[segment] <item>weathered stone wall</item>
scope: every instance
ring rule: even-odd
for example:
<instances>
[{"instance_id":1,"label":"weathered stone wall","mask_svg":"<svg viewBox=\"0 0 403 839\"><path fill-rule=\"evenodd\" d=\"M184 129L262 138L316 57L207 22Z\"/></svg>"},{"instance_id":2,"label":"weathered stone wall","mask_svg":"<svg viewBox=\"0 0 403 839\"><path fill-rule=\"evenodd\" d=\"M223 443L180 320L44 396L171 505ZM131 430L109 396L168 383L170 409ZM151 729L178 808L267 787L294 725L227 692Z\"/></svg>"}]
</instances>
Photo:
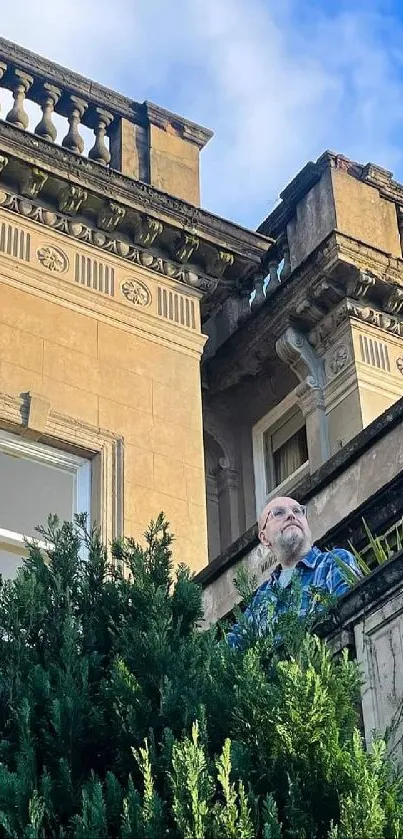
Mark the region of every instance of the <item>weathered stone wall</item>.
<instances>
[{"instance_id":1,"label":"weathered stone wall","mask_svg":"<svg viewBox=\"0 0 403 839\"><path fill-rule=\"evenodd\" d=\"M403 764L403 674L402 663L403 647L402 643L403 621L403 557L401 553L378 568L369 576L365 578L340 600L333 619L335 627L330 620L320 629L320 633L327 639L332 649L338 651L347 645L359 664L364 680L362 691L362 713L366 740L368 747L377 734L383 736L389 728L388 746L391 757Z\"/></svg>"},{"instance_id":2,"label":"weathered stone wall","mask_svg":"<svg viewBox=\"0 0 403 839\"><path fill-rule=\"evenodd\" d=\"M28 391L43 396L49 403L50 409L97 428L106 429L124 439L124 531L139 540L151 518L164 511L176 536L174 556L197 570L206 564L206 519L199 359L204 340L201 334L198 297L169 282L160 283L148 270L126 265L113 256L102 259L91 248L26 222L17 223L14 217L0 212L0 227L12 241L25 236L24 258L0 252L0 391L15 398ZM162 290L175 299L178 310L191 306L192 318L182 326L158 315L157 299ZM102 272L104 287L102 292L96 284Z\"/></svg>"}]
</instances>

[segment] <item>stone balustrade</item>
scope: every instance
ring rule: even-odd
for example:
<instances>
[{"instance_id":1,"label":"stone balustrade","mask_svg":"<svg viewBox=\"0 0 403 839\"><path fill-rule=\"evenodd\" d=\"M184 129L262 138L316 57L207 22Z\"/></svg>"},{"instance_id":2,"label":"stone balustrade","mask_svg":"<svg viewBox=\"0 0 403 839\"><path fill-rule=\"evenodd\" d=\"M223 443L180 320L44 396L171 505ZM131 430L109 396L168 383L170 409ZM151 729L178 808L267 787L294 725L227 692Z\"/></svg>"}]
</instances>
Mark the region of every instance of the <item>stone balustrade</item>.
<instances>
[{"instance_id":1,"label":"stone balustrade","mask_svg":"<svg viewBox=\"0 0 403 839\"><path fill-rule=\"evenodd\" d=\"M198 185L194 184L198 153L212 135L210 131L147 102L139 103L47 60L0 37L0 87L11 92L14 101L11 108L2 108L1 118L16 128L33 133L50 143L55 143L78 155L86 154L90 160L165 189L170 186L166 174L158 183L156 173L164 154L164 147L159 140L158 132L167 130L175 138L170 153L177 157L179 166L183 164L182 144L190 143L192 165L184 164L189 183L182 187L182 197L197 201ZM29 117L35 109L28 107L31 101L43 111L39 119L33 120ZM89 135L93 132L93 140L84 142L84 134ZM187 171L190 167L192 178Z\"/></svg>"},{"instance_id":2,"label":"stone balustrade","mask_svg":"<svg viewBox=\"0 0 403 839\"><path fill-rule=\"evenodd\" d=\"M81 155L84 150L84 140L79 127L83 125L94 131L94 142L87 155L90 159L104 166L111 164L111 154L106 134L119 118L119 114L111 112L95 100L83 96L79 85L68 87L63 83L62 73L57 85L43 77L35 67L30 68L31 72L11 61L7 61L2 42L0 40L0 86L11 91L14 100L13 105L7 113L1 116L6 121L17 128L30 131L48 142L56 142L72 152ZM31 124L27 109L27 101L35 102L41 109L42 115L37 124ZM59 136L54 118L55 114L65 117L68 123L67 130L64 136Z\"/></svg>"},{"instance_id":3,"label":"stone balustrade","mask_svg":"<svg viewBox=\"0 0 403 839\"><path fill-rule=\"evenodd\" d=\"M277 289L279 285L286 281L290 275L291 271L290 258L290 251L285 230L279 237L276 242L276 246L270 253L270 257L267 263L267 273L257 274L254 279L254 295L251 301L250 307L252 311L260 307L271 294Z\"/></svg>"}]
</instances>

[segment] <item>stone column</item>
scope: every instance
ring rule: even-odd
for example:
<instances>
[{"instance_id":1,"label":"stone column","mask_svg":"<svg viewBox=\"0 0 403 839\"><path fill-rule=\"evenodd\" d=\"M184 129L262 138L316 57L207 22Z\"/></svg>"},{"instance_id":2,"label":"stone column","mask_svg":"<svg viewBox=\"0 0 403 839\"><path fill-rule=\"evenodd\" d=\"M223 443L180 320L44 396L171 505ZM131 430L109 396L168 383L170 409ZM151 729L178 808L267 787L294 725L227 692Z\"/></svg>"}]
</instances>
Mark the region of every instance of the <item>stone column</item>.
<instances>
[{"instance_id":1,"label":"stone column","mask_svg":"<svg viewBox=\"0 0 403 839\"><path fill-rule=\"evenodd\" d=\"M239 535L238 484L238 471L230 466L225 458L220 458L219 465L217 469L217 485L219 505L220 528L221 540L221 551L225 550Z\"/></svg>"},{"instance_id":2,"label":"stone column","mask_svg":"<svg viewBox=\"0 0 403 839\"><path fill-rule=\"evenodd\" d=\"M301 382L297 390L298 402L306 422L306 429L309 460L311 473L329 459L330 453L329 438L324 396L324 388L326 380L323 360L319 356L309 342L306 336L292 327L288 327L284 334L276 341L276 351L281 360L288 364Z\"/></svg>"}]
</instances>

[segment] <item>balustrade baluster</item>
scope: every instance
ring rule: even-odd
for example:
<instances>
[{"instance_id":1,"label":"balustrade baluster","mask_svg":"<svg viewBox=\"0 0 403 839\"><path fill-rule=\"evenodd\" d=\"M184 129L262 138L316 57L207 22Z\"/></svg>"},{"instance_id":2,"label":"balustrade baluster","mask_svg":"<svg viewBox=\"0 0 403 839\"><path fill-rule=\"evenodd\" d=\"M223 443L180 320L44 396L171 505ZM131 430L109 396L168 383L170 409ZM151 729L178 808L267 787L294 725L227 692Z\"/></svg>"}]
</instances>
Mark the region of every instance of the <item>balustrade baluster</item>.
<instances>
[{"instance_id":1,"label":"balustrade baluster","mask_svg":"<svg viewBox=\"0 0 403 839\"><path fill-rule=\"evenodd\" d=\"M26 94L33 82L33 78L25 73L16 69L13 74L12 87L14 101L14 105L7 115L5 120L13 125L25 130L29 124L29 118L24 109L24 102Z\"/></svg>"},{"instance_id":2,"label":"balustrade baluster","mask_svg":"<svg viewBox=\"0 0 403 839\"><path fill-rule=\"evenodd\" d=\"M69 131L62 141L63 146L76 153L81 154L84 148L84 139L79 135L78 126L84 113L88 106L83 100L75 96L70 96L70 100L68 112Z\"/></svg>"},{"instance_id":3,"label":"balustrade baluster","mask_svg":"<svg viewBox=\"0 0 403 839\"><path fill-rule=\"evenodd\" d=\"M105 137L106 131L113 119L113 115L101 108L96 107L94 110L93 119L93 128L95 135L95 141L94 145L88 153L88 157L92 160L105 166L109 164L111 156L105 142Z\"/></svg>"},{"instance_id":4,"label":"balustrade baluster","mask_svg":"<svg viewBox=\"0 0 403 839\"><path fill-rule=\"evenodd\" d=\"M284 262L280 274L280 279L282 282L288 278L291 272L291 267L290 252L286 235L284 237L281 241L281 248L282 258Z\"/></svg>"},{"instance_id":5,"label":"balustrade baluster","mask_svg":"<svg viewBox=\"0 0 403 839\"><path fill-rule=\"evenodd\" d=\"M44 139L54 142L57 136L57 130L52 121L52 118L55 106L59 100L61 95L61 90L51 84L45 83L43 86L43 92L41 104L43 115L39 123L35 128L35 133Z\"/></svg>"},{"instance_id":6,"label":"balustrade baluster","mask_svg":"<svg viewBox=\"0 0 403 839\"><path fill-rule=\"evenodd\" d=\"M264 280L265 278L263 274L257 274L254 279L254 287L255 295L251 303L251 307L253 310L259 308L265 301L266 297L264 291Z\"/></svg>"},{"instance_id":7,"label":"balustrade baluster","mask_svg":"<svg viewBox=\"0 0 403 839\"><path fill-rule=\"evenodd\" d=\"M3 62L0 62L0 82L3 77L7 69L7 65ZM0 112L1 110L1 103L0 105Z\"/></svg>"},{"instance_id":8,"label":"balustrade baluster","mask_svg":"<svg viewBox=\"0 0 403 839\"><path fill-rule=\"evenodd\" d=\"M277 288L280 283L278 276L278 258L273 258L268 264L269 275L270 279L266 291L266 295L270 294Z\"/></svg>"}]
</instances>

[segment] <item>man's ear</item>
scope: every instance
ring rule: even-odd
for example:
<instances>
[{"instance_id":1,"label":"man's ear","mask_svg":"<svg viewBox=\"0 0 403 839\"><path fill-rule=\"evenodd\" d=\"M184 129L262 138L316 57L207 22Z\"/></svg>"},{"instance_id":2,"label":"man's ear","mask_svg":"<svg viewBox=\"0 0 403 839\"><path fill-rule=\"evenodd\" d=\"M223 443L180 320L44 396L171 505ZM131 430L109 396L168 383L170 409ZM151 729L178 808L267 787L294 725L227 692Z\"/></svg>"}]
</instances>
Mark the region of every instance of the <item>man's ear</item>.
<instances>
[{"instance_id":1,"label":"man's ear","mask_svg":"<svg viewBox=\"0 0 403 839\"><path fill-rule=\"evenodd\" d=\"M271 543L268 538L266 533L265 530L263 530L259 532L258 537L261 543L266 547L271 548Z\"/></svg>"}]
</instances>

